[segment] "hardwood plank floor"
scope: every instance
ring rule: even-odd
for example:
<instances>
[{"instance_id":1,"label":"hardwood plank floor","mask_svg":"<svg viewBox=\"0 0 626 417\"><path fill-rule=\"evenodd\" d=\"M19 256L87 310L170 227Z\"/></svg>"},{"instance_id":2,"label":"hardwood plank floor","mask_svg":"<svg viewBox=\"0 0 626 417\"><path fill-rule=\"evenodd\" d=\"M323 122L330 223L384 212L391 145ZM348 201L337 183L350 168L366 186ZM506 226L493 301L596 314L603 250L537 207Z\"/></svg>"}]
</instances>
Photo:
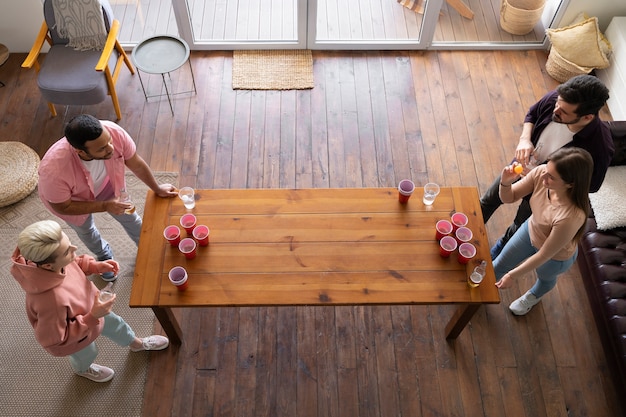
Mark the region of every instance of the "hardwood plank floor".
<instances>
[{"instance_id":1,"label":"hardwood plank floor","mask_svg":"<svg viewBox=\"0 0 626 417\"><path fill-rule=\"evenodd\" d=\"M575 265L537 307L525 317L513 317L506 306L532 285L533 276L524 277L514 288L502 292L502 304L483 307L453 344L444 340L444 327L452 312L452 307L413 306L189 309L176 311L186 337L182 345L151 355L142 416L414 416L551 416L621 416L621 412L578 269ZM165 98L145 100L137 77L123 72L118 83L123 118L119 123L135 138L139 151L154 169L180 172L180 184L201 188L392 187L407 176L421 185L429 180L448 186L476 186L483 192L513 153L527 107L557 83L544 73L546 54L542 51L402 52L314 52L315 89L299 91L236 91L231 88L232 52L192 52L198 93L173 97L174 116ZM63 125L74 115L85 112L107 120L115 117L110 100L90 107L58 107L59 117L52 118L38 91L35 72L19 68L26 54L12 54L0 73L6 87L0 89L0 138L25 142L41 155L62 135ZM512 219L512 207L504 207L487 224L492 242ZM183 88L190 81L184 66L171 76L174 88Z\"/></svg>"}]
</instances>

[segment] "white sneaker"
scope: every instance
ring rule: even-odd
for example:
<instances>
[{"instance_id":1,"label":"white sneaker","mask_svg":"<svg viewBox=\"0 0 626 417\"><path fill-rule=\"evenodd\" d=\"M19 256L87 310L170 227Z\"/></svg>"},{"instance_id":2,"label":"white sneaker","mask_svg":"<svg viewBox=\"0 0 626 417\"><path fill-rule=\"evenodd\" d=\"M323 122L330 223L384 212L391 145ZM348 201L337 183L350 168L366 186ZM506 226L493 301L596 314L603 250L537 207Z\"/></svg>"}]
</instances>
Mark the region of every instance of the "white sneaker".
<instances>
[{"instance_id":1,"label":"white sneaker","mask_svg":"<svg viewBox=\"0 0 626 417\"><path fill-rule=\"evenodd\" d=\"M74 372L79 376L83 377L95 382L106 382L111 380L114 375L114 371L110 368L92 363L87 371L83 372Z\"/></svg>"},{"instance_id":2,"label":"white sneaker","mask_svg":"<svg viewBox=\"0 0 626 417\"><path fill-rule=\"evenodd\" d=\"M153 336L146 337L142 339L142 348L129 348L133 352L157 350L162 350L168 347L170 341L166 337L159 335L151 335Z\"/></svg>"},{"instance_id":3,"label":"white sneaker","mask_svg":"<svg viewBox=\"0 0 626 417\"><path fill-rule=\"evenodd\" d=\"M540 297L538 298L529 291L528 290L525 294L510 304L509 309L514 315L524 315L530 311L534 305L536 305L541 299Z\"/></svg>"}]
</instances>

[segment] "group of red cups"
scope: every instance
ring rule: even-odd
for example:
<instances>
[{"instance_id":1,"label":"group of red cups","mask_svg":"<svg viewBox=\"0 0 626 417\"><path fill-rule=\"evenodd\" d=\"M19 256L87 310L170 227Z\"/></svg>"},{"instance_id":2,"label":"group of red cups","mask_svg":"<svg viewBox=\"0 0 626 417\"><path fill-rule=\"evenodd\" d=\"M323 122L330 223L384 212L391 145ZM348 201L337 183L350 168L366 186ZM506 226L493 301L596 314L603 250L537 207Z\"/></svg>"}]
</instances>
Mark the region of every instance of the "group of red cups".
<instances>
[{"instance_id":1,"label":"group of red cups","mask_svg":"<svg viewBox=\"0 0 626 417\"><path fill-rule=\"evenodd\" d=\"M208 246L210 230L207 225L197 225L197 219L195 215L191 213L186 213L180 219L180 227L176 225L170 225L165 228L163 234L168 243L173 247L177 247L180 252L184 255L186 259L194 259L197 254L197 246ZM169 271L169 280L176 286L179 291L184 291L187 287L187 271L181 266L176 266ZM187 237L181 237L181 227L186 231Z\"/></svg>"},{"instance_id":2,"label":"group of red cups","mask_svg":"<svg viewBox=\"0 0 626 417\"><path fill-rule=\"evenodd\" d=\"M440 255L447 259L454 251L458 249L458 262L462 264L467 264L476 254L476 247L470 242L473 237L472 231L467 227L468 221L468 216L461 212L455 212L449 220L439 220L436 224L436 238L439 243L440 249Z\"/></svg>"}]
</instances>

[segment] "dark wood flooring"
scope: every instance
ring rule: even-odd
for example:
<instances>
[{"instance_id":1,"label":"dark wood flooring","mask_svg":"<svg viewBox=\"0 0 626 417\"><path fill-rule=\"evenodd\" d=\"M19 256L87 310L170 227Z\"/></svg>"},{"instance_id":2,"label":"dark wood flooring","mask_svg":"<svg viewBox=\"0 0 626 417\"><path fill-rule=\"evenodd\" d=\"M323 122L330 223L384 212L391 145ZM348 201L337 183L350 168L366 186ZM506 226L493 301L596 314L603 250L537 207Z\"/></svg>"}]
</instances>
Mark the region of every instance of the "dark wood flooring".
<instances>
[{"instance_id":1,"label":"dark wood flooring","mask_svg":"<svg viewBox=\"0 0 626 417\"><path fill-rule=\"evenodd\" d=\"M183 345L151 355L142 416L317 416L321 417L376 416L482 416L513 417L620 416L618 402L578 269L575 265L526 317L513 317L506 307L534 281L530 275L502 294L503 303L482 308L454 344L445 341L444 326L453 311L451 307L412 306L190 309L178 312L186 336ZM231 87L231 52L195 52L191 55L199 94L175 96L173 117L166 98L145 100L137 77L124 72L117 85L124 117L119 123L136 139L139 152L155 170L180 172L180 184L201 188L375 187L391 187L406 176L421 184L431 180L445 186L477 186L482 192L511 157L527 107L557 83L544 72L544 51L442 52L314 52L315 89L303 91L234 91ZM37 89L35 72L19 68L25 54L12 54L0 73L6 87L0 89L0 139L23 141L41 154L62 135L64 123L83 111L107 120L115 117L110 100L87 108L58 106L59 116L52 119ZM512 207L505 207L488 224L490 240L496 239L512 217ZM185 89L191 81L186 67L172 74L172 87ZM160 78L148 81L148 87L158 92Z\"/></svg>"}]
</instances>

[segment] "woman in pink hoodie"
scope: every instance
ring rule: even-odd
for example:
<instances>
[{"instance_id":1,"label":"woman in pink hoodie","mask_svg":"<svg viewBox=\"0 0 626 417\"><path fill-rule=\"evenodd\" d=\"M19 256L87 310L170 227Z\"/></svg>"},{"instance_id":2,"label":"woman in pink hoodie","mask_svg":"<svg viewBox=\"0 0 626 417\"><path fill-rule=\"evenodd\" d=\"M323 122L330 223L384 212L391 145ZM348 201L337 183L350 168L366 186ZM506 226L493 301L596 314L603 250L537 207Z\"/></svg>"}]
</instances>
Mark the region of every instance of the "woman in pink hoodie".
<instances>
[{"instance_id":1,"label":"woman in pink hoodie","mask_svg":"<svg viewBox=\"0 0 626 417\"><path fill-rule=\"evenodd\" d=\"M111 311L116 295L105 301L100 301L98 288L86 278L86 274L100 274L104 272L118 272L119 266L114 260L98 261L87 255L75 256L77 247L72 245L68 237L55 221L47 220L31 224L20 233L16 250L13 255L11 273L26 293L26 311L29 320L34 329L37 341L53 356L67 356L75 373L96 382L105 382L113 379L114 373L112 369L93 363L98 353L95 341L101 333L120 346L129 346L132 352L164 349L170 344L166 337L155 335L141 339L137 338L129 325Z\"/></svg>"}]
</instances>

